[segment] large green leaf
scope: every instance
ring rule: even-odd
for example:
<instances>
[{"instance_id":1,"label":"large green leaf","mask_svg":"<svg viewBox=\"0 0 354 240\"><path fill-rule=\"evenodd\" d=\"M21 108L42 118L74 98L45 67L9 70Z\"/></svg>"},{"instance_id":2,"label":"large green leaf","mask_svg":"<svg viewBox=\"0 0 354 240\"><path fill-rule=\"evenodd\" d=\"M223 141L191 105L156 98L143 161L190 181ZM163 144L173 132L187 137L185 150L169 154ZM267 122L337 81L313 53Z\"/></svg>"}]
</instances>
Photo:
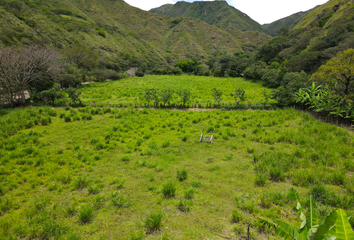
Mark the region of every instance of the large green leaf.
<instances>
[{"instance_id":1,"label":"large green leaf","mask_svg":"<svg viewBox=\"0 0 354 240\"><path fill-rule=\"evenodd\" d=\"M275 220L275 222L272 222L265 219L259 218L261 223L262 223L270 227L274 227L276 230L276 234L281 237L287 240L306 240L306 238L304 238L300 235L298 231L289 224L281 221L279 220Z\"/></svg>"},{"instance_id":2,"label":"large green leaf","mask_svg":"<svg viewBox=\"0 0 354 240\"><path fill-rule=\"evenodd\" d=\"M309 229L308 231L307 238L308 239L313 239L315 235L318 230L319 225L318 224L318 218L313 207L313 200L311 195L310 197L310 207L309 212L307 218L307 225Z\"/></svg>"},{"instance_id":3,"label":"large green leaf","mask_svg":"<svg viewBox=\"0 0 354 240\"><path fill-rule=\"evenodd\" d=\"M320 225L315 235L312 239L315 240L320 240L325 239L326 234L328 237L331 229L335 227L336 222L337 218L337 213L336 211L332 211L326 218L323 223L323 224Z\"/></svg>"},{"instance_id":4,"label":"large green leaf","mask_svg":"<svg viewBox=\"0 0 354 240\"><path fill-rule=\"evenodd\" d=\"M281 221L279 220L275 220L275 224L277 225L276 230L276 234L281 237L282 237L287 240L293 239L296 240L306 240L302 238L298 231L289 224Z\"/></svg>"},{"instance_id":5,"label":"large green leaf","mask_svg":"<svg viewBox=\"0 0 354 240\"><path fill-rule=\"evenodd\" d=\"M307 223L308 223L308 227L311 229L316 226L318 226L318 218L313 207L313 199L311 195L310 198L310 206L308 218Z\"/></svg>"},{"instance_id":6,"label":"large green leaf","mask_svg":"<svg viewBox=\"0 0 354 240\"><path fill-rule=\"evenodd\" d=\"M302 230L307 226L307 222L305 214L304 214L302 211L300 215L301 223L300 230Z\"/></svg>"},{"instance_id":7,"label":"large green leaf","mask_svg":"<svg viewBox=\"0 0 354 240\"><path fill-rule=\"evenodd\" d=\"M297 199L296 190L293 188L291 188L289 191L288 198L292 200L299 200Z\"/></svg>"},{"instance_id":8,"label":"large green leaf","mask_svg":"<svg viewBox=\"0 0 354 240\"><path fill-rule=\"evenodd\" d=\"M354 232L349 222L346 214L344 210L340 209L337 210L336 230L336 234L337 240L353 240L354 238Z\"/></svg>"}]
</instances>

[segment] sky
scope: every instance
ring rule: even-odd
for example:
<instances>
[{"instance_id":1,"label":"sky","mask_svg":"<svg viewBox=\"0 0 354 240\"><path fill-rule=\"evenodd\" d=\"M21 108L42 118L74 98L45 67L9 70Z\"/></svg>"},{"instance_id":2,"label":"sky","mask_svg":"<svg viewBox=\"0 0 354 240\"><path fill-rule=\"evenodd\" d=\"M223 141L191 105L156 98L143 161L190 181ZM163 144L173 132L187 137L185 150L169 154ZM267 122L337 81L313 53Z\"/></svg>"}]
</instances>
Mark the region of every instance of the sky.
<instances>
[{"instance_id":1,"label":"sky","mask_svg":"<svg viewBox=\"0 0 354 240\"><path fill-rule=\"evenodd\" d=\"M228 4L232 6L241 11L249 16L254 20L261 24L270 23L298 12L302 11L306 11L318 5L321 5L327 2L328 0L265 0L227 0ZM177 2L177 0L125 0L125 2L133 6L147 11L165 4L173 4ZM187 2L192 2L194 1L188 0L184 0ZM212 1L210 0L203 0L206 1Z\"/></svg>"}]
</instances>

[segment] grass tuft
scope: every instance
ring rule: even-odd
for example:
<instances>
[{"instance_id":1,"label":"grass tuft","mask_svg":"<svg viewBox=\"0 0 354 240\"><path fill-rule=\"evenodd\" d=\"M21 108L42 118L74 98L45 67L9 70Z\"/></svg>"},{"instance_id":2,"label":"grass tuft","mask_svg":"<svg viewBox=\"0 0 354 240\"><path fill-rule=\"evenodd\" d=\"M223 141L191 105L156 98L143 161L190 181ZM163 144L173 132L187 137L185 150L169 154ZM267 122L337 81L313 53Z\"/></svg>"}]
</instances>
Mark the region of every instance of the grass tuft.
<instances>
[{"instance_id":1,"label":"grass tuft","mask_svg":"<svg viewBox=\"0 0 354 240\"><path fill-rule=\"evenodd\" d=\"M175 182L169 181L170 182L166 182L163 186L162 191L164 197L167 198L174 198L175 196L175 195L177 188L177 184Z\"/></svg>"},{"instance_id":2,"label":"grass tuft","mask_svg":"<svg viewBox=\"0 0 354 240\"><path fill-rule=\"evenodd\" d=\"M151 213L145 218L144 225L148 233L150 234L160 230L162 226L162 221L164 213L160 210L158 211L149 212Z\"/></svg>"}]
</instances>

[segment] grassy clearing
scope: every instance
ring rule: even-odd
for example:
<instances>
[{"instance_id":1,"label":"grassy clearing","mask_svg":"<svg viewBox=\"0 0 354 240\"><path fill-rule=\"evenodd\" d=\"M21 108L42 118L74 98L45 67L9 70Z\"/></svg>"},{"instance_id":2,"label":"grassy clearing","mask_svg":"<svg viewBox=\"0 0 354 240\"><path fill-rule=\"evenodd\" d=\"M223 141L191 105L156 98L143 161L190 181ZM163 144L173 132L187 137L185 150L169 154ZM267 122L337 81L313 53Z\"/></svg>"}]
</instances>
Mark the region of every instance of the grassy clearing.
<instances>
[{"instance_id":1,"label":"grassy clearing","mask_svg":"<svg viewBox=\"0 0 354 240\"><path fill-rule=\"evenodd\" d=\"M108 100L110 103L135 104L146 103L144 96L144 90L154 88L159 90L170 89L177 91L187 89L191 91L191 98L188 104L200 104L213 103L214 99L212 95L212 89L216 88L222 91L223 93L221 102L227 104L235 104L235 100L229 94L234 93L236 88L241 88L245 90L247 97L246 103L264 103L264 97L261 92L268 89L258 84L247 81L242 78L222 78L210 77L190 76L186 75L180 76L152 76L154 75L141 78L129 78L113 82L97 83L92 83L81 87L82 96L83 102L96 101L96 103L106 103ZM172 102L177 103L179 102L179 98L177 94L174 94Z\"/></svg>"},{"instance_id":2,"label":"grassy clearing","mask_svg":"<svg viewBox=\"0 0 354 240\"><path fill-rule=\"evenodd\" d=\"M103 109L94 110L88 107L84 109L60 109L42 108L20 109L1 112L0 165L0 236L7 238L76 239L219 239L212 232L234 237L246 236L247 225L251 223L251 236L256 240L266 235L271 239L277 239L257 221L257 216L283 218L293 221L296 217L291 210L294 204L287 199L287 193L292 186L300 193L305 207L308 193L312 193L319 204L317 209L323 217L333 207L341 207L347 210L349 216L353 215L354 193L353 177L354 165L353 135L346 130L317 121L307 115L291 110L261 111L205 112L195 112L160 110L113 109L105 114ZM207 129L214 131L214 144L199 143L199 134ZM41 124L41 119L47 119L49 124ZM65 116L74 119L67 123Z\"/></svg>"}]
</instances>

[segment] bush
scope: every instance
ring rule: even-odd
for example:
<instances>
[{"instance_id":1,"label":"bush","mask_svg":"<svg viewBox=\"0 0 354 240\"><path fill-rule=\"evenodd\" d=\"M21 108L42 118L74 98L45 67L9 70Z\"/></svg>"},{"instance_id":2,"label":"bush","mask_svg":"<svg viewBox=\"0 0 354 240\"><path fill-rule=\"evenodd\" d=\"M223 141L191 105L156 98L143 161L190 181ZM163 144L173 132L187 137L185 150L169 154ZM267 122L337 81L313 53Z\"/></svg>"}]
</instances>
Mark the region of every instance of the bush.
<instances>
[{"instance_id":1,"label":"bush","mask_svg":"<svg viewBox=\"0 0 354 240\"><path fill-rule=\"evenodd\" d=\"M163 185L162 192L164 197L167 198L171 198L175 197L175 193L177 189L176 183L175 183L171 181L168 182Z\"/></svg>"},{"instance_id":2,"label":"bush","mask_svg":"<svg viewBox=\"0 0 354 240\"><path fill-rule=\"evenodd\" d=\"M178 67L173 67L171 70L171 74L176 75L180 75L184 72Z\"/></svg>"},{"instance_id":3,"label":"bush","mask_svg":"<svg viewBox=\"0 0 354 240\"><path fill-rule=\"evenodd\" d=\"M140 69L136 72L136 76L139 77L144 77L144 72Z\"/></svg>"},{"instance_id":4,"label":"bush","mask_svg":"<svg viewBox=\"0 0 354 240\"><path fill-rule=\"evenodd\" d=\"M152 212L145 218L144 225L146 228L148 233L152 233L157 231L161 229L162 224L162 220L164 213L161 211L154 211L156 212Z\"/></svg>"}]
</instances>

